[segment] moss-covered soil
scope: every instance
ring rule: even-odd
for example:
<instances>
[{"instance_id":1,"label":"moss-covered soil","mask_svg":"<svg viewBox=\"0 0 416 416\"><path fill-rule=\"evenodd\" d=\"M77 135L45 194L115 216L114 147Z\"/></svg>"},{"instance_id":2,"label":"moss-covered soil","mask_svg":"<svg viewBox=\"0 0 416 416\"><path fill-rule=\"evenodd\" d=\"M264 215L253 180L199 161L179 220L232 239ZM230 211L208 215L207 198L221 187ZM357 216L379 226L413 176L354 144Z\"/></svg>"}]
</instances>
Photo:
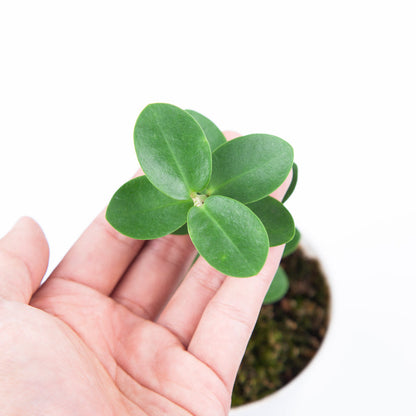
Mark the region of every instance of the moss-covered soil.
<instances>
[{"instance_id":1,"label":"moss-covered soil","mask_svg":"<svg viewBox=\"0 0 416 416\"><path fill-rule=\"evenodd\" d=\"M255 328L239 371L233 392L232 405L237 406L257 400L270 394L282 387L295 377L310 361L317 351L327 330L330 298L327 285L317 260L306 257L300 248L296 252L282 260L282 265L290 278L290 290L280 302L262 307L257 324Z\"/></svg>"}]
</instances>

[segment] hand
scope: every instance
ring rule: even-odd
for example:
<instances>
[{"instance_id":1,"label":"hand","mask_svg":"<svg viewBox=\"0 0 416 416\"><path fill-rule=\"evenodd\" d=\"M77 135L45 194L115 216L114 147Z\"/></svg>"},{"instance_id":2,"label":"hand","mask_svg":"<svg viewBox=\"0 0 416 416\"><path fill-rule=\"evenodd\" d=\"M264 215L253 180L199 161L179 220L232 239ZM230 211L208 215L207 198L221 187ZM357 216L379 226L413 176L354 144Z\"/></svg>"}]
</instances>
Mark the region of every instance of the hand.
<instances>
[{"instance_id":1,"label":"hand","mask_svg":"<svg viewBox=\"0 0 416 416\"><path fill-rule=\"evenodd\" d=\"M39 226L29 218L22 218L0 242L0 407L3 415L59 416L185 415L212 416L228 414L233 383L262 302L279 263L283 247L271 248L266 264L258 276L244 279L227 277L215 270L200 257L189 271L196 253L188 236L168 236L148 242L133 240L121 235L110 227L101 213L70 250L45 283L39 287L48 263L48 244ZM277 192L281 197L287 187L286 182Z\"/></svg>"}]
</instances>

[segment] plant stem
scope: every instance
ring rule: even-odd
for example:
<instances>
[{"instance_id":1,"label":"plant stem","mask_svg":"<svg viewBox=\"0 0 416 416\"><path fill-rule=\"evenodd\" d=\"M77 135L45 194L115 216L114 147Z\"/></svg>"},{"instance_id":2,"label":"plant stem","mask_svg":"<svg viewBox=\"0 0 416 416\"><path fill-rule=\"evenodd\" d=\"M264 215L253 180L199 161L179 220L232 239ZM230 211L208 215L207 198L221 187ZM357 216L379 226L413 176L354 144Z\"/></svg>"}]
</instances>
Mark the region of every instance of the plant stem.
<instances>
[{"instance_id":1,"label":"plant stem","mask_svg":"<svg viewBox=\"0 0 416 416\"><path fill-rule=\"evenodd\" d=\"M199 194L195 192L192 192L191 195L190 195L194 203L194 206L199 207L201 207L204 203L206 199L208 196L204 194Z\"/></svg>"}]
</instances>

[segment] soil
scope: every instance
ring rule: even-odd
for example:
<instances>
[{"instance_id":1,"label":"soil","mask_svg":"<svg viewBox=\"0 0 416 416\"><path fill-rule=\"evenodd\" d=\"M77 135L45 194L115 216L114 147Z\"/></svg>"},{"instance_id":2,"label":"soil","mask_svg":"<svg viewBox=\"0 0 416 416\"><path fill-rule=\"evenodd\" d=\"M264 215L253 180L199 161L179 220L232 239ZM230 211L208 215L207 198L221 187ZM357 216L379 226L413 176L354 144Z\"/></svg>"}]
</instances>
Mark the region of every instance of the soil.
<instances>
[{"instance_id":1,"label":"soil","mask_svg":"<svg viewBox=\"0 0 416 416\"><path fill-rule=\"evenodd\" d=\"M326 332L328 324L330 298L327 283L317 260L307 257L299 247L295 252L282 260L282 266L290 278L290 289L284 298L276 303L262 307L257 324L254 330L238 373L232 396L232 406L237 406L257 400L274 392L285 385L304 369L314 356L319 348Z\"/></svg>"}]
</instances>

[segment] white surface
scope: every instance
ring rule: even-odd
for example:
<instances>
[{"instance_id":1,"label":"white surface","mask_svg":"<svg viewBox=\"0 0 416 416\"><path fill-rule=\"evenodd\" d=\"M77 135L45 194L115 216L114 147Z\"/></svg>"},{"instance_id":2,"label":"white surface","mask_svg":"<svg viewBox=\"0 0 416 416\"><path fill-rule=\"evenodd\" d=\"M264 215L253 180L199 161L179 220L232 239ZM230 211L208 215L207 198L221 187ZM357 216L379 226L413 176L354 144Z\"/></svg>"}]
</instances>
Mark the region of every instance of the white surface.
<instances>
[{"instance_id":1,"label":"white surface","mask_svg":"<svg viewBox=\"0 0 416 416\"><path fill-rule=\"evenodd\" d=\"M300 397L297 415L397 414L416 415L416 404L413 398L416 342L416 273L414 267L416 223L414 144L416 137L416 109L415 14L412 1L293 1L289 2L203 1L23 1L0 1L0 233L4 234L20 215L31 215L42 224L51 246L51 269L55 266L78 235L108 201L114 191L137 169L131 133L138 113L149 102L163 101L202 112L224 129L233 129L244 133L263 132L277 134L293 143L300 172L299 186L289 205L299 226L315 244L336 284L338 324L329 353L333 361L322 368L314 386Z\"/></svg>"}]
</instances>

